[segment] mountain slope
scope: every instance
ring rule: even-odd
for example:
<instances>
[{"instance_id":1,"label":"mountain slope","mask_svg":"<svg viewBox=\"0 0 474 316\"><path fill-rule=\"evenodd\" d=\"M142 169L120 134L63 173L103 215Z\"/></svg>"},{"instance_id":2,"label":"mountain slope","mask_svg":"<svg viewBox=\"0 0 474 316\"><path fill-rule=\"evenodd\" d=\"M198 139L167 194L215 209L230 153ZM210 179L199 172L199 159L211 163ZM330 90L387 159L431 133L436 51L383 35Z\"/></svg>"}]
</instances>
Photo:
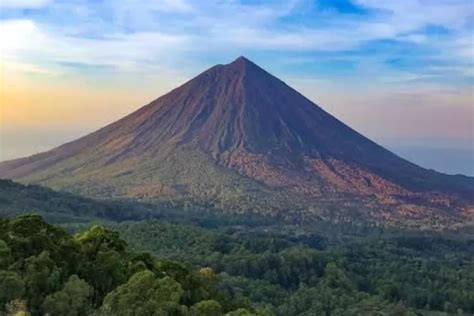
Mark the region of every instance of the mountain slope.
<instances>
[{"instance_id":1,"label":"mountain slope","mask_svg":"<svg viewBox=\"0 0 474 316\"><path fill-rule=\"evenodd\" d=\"M56 188L101 197L130 197L145 200L168 200L197 203L235 211L251 211L273 215L281 212L300 218L306 214L331 214L336 209L350 214L363 212L379 219L400 217L433 218L465 215L474 193L474 178L462 176L450 176L424 169L402 159L354 131L278 79L242 56L230 64L214 66L183 85L118 121L80 139L41 154L0 164L0 177L16 179L25 182L40 183Z\"/></svg>"}]
</instances>

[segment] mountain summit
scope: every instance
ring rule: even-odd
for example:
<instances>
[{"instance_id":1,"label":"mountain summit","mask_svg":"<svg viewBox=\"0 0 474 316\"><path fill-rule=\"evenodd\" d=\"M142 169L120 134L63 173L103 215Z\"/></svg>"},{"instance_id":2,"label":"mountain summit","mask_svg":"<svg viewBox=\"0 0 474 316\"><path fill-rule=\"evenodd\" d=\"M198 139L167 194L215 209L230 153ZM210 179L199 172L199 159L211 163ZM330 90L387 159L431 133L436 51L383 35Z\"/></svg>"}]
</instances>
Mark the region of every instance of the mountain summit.
<instances>
[{"instance_id":1,"label":"mountain summit","mask_svg":"<svg viewBox=\"0 0 474 316\"><path fill-rule=\"evenodd\" d=\"M474 178L462 176L449 176L419 167L399 157L361 135L326 112L283 82L244 57L239 57L230 64L214 66L186 83L131 114L91 134L47 152L21 159L0 163L0 176L102 198L132 198L151 201L171 201L185 205L196 204L217 209L240 212L246 211L298 220L329 216L354 216L361 214L371 219L381 221L423 220L448 217L462 220L470 214L469 207L474 195Z\"/></svg>"}]
</instances>

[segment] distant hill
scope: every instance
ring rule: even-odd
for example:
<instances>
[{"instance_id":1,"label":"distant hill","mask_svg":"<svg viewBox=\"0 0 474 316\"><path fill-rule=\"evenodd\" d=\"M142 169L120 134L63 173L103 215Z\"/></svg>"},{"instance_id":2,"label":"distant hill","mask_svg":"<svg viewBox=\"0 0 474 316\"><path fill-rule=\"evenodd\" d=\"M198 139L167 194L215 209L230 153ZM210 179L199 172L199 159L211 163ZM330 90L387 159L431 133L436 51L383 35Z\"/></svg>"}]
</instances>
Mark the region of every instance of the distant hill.
<instances>
[{"instance_id":1,"label":"distant hill","mask_svg":"<svg viewBox=\"0 0 474 316\"><path fill-rule=\"evenodd\" d=\"M40 214L51 223L80 222L84 222L96 219L101 219L118 221L132 219L138 219L149 218L152 212L150 208L138 203L123 202L115 201L99 201L79 196L65 192L59 192L43 187L36 185L24 185L8 180L0 180L0 217L3 218L7 217L12 218L16 216L28 213ZM158 211L155 211L156 218L158 218Z\"/></svg>"},{"instance_id":2,"label":"distant hill","mask_svg":"<svg viewBox=\"0 0 474 316\"><path fill-rule=\"evenodd\" d=\"M233 213L256 213L293 221L310 221L316 219L355 217L392 224L409 223L433 226L471 221L474 192L474 178L459 175L451 176L422 168L399 157L351 129L290 87L244 57L240 57L230 64L214 66L183 85L120 120L84 137L44 153L0 164L0 177L46 185L53 188L101 198L130 198L152 202L171 201L183 206L197 204Z\"/></svg>"},{"instance_id":3,"label":"distant hill","mask_svg":"<svg viewBox=\"0 0 474 316\"><path fill-rule=\"evenodd\" d=\"M0 218L13 218L20 215L29 214L39 214L50 223L62 224L88 224L98 221L112 224L124 221L137 221L151 219L157 219L173 223L191 224L209 228L227 226L242 226L250 227L280 223L276 220L270 220L261 216L243 216L227 215L223 213L218 214L198 206L184 210L169 203L156 203L150 204L137 201L123 200L100 200L88 198L66 192L57 191L38 185L25 185L9 180L0 180ZM83 225L77 225L83 229Z\"/></svg>"}]
</instances>

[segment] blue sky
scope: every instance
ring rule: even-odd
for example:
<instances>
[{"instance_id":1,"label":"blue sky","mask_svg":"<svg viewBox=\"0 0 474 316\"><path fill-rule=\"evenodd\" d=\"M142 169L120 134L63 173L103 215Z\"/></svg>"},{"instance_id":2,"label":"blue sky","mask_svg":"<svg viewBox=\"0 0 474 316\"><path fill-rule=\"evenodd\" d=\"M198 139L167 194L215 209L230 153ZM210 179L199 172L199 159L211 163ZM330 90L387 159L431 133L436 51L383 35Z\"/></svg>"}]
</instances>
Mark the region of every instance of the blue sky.
<instances>
[{"instance_id":1,"label":"blue sky","mask_svg":"<svg viewBox=\"0 0 474 316\"><path fill-rule=\"evenodd\" d=\"M474 2L470 0L305 0L271 1L227 0L212 1L166 0L145 1L131 0L0 0L0 23L2 71L4 102L3 134L10 134L16 129L28 127L36 133L50 129L88 132L124 115L215 64L229 62L241 55L246 56L285 81L330 112L359 131L374 139L460 139L471 146L474 135L473 91L474 83ZM57 100L67 97L72 100L68 106ZM25 100L24 91L36 97ZM75 114L69 120L64 111ZM47 118L40 119L45 111L49 113Z\"/></svg>"},{"instance_id":2,"label":"blue sky","mask_svg":"<svg viewBox=\"0 0 474 316\"><path fill-rule=\"evenodd\" d=\"M3 32L20 36L30 35L31 45L5 45L4 58L59 72L77 72L82 75L90 71L94 76L99 72L151 72L161 70L186 74L212 64L225 62L239 55L245 55L281 72L301 76L322 76L326 78L371 77L377 72L379 82L442 82L454 85L473 83L473 46L474 6L471 0L402 0L396 1L358 0L222 1L196 1L174 0L143 1L129 0L50 1L46 0L2 0L1 20ZM34 43L47 45L39 50ZM178 68L190 69L181 72Z\"/></svg>"}]
</instances>

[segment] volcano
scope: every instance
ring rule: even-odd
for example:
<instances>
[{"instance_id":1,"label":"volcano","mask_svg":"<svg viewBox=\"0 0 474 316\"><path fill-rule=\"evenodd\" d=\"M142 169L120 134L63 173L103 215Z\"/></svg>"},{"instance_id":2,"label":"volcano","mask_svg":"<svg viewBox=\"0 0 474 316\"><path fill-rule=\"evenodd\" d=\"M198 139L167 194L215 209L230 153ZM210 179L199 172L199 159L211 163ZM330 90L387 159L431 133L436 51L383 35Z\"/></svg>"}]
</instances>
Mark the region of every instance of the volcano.
<instances>
[{"instance_id":1,"label":"volcano","mask_svg":"<svg viewBox=\"0 0 474 316\"><path fill-rule=\"evenodd\" d=\"M332 116L283 82L244 57L239 57L230 64L214 66L186 83L127 116L93 133L49 151L25 158L0 163L0 177L49 186L53 188L100 198L129 198L147 201L165 201L186 207L197 205L228 212L249 212L295 220L305 220L326 217L364 216L368 220L399 222L409 219L415 222L435 222L455 219L461 222L469 219L474 191L474 178L460 175L452 176L425 169L403 159L363 136Z\"/></svg>"}]
</instances>

